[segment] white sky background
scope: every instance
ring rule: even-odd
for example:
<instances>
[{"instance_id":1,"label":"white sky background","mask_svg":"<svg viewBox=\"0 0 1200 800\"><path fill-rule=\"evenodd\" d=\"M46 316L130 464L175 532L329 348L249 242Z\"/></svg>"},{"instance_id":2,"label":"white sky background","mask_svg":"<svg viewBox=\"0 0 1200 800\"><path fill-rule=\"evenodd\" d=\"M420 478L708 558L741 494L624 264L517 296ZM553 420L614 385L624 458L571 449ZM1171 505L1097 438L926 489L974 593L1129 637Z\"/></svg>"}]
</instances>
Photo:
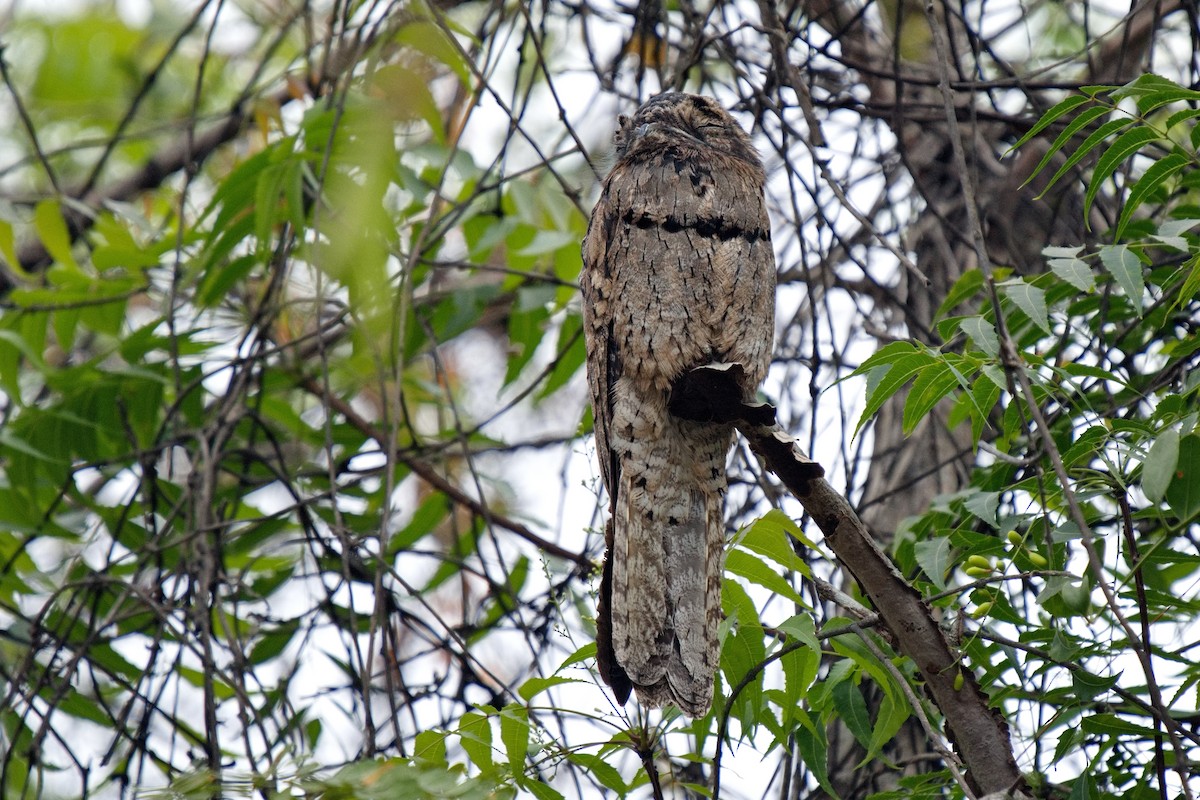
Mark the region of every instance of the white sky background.
<instances>
[{"instance_id":1,"label":"white sky background","mask_svg":"<svg viewBox=\"0 0 1200 800\"><path fill-rule=\"evenodd\" d=\"M503 480L511 515L526 519L534 529L575 552L597 547L595 535L587 532L598 524L599 481L590 437L564 445L524 451L518 456L479 456L475 463L482 474ZM593 156L607 152L616 115L633 111L608 94L595 103L598 92L592 70L583 53L556 52L554 88L573 128L579 132ZM318 652L344 652L344 644L332 635L327 643L319 635L307 641L304 652L295 653L299 661L297 684L313 686L314 711L325 711L326 731L316 756L329 764L354 756L362 732L337 706L339 698L316 696L318 688L345 681ZM522 381L502 392L505 356L501 342L473 333L447 345L447 353L471 369L475 381L463 402L465 415L478 421L503 405L522 387ZM484 431L501 440L519 441L546 436L573 434L587 399L583 372L541 408L520 407L502 416ZM845 416L857 420L863 396L859 383L849 382L827 390L822 409L813 457L828 467L835 487L844 482L842 439ZM732 746L722 762L723 797L762 796L775 771L775 755L764 762L761 753L748 746ZM481 165L491 162L510 121L490 97L474 112L463 143ZM525 114L526 129L542 144L560 143L562 128L554 102L544 84L534 91L533 105L542 110ZM537 699L571 709L612 711L607 691L590 682L560 688ZM807 372L777 367L767 381L765 392L784 407L807 405ZM238 10L227 6L216 40L218 47L238 50L251 28L237 22ZM618 25L608 26L592 17L590 32L602 57L616 52L628 31ZM612 732L572 718L563 744L580 744L608 737ZM497 636L475 654L502 676L509 657ZM803 299L803 289L792 286L780 290L777 319L788 321ZM147 17L149 4L143 0L118 0L117 9L130 24L138 24ZM67 15L87 4L84 0L55 0L38 6L40 12ZM522 379L535 375L553 356L554 336L548 336ZM510 170L541 161L518 140L511 148ZM401 520L415 499L410 486L402 486L396 494L394 508ZM882 183L861 185L850 200L869 204ZM838 152L839 141L831 136L834 174L843 174L848 153ZM563 653L571 652L588 641L573 627L573 641L564 629ZM504 74L516 68L512 51L502 56L495 73ZM544 583L536 560L527 591L540 591ZM847 327L858 312L848 301L833 310L845 313ZM1003 8L992 2L987 8L997 19L1012 20ZM638 766L630 754L621 768L627 780ZM551 654L542 666L549 675L562 654ZM515 669L525 669L527 648L521 646ZM797 251L781 253L780 264L795 263ZM853 344L866 357L871 345L861 340ZM1124 672L1135 679L1141 672L1132 663ZM669 752L685 752L686 744L673 742ZM506 548L518 548L512 537L503 537ZM762 145L770 171L774 156ZM786 188L774 183L771 190L782 196ZM572 785L556 786L570 797ZM799 506L785 505L798 519ZM592 680L582 669L570 674ZM1014 36L1010 45L1018 50L1022 44ZM787 208L783 198L772 212ZM568 621L574 621L573 611L564 608ZM890 147L886 140L868 146ZM573 59L576 69L562 68ZM820 539L814 527L808 534Z\"/></svg>"}]
</instances>

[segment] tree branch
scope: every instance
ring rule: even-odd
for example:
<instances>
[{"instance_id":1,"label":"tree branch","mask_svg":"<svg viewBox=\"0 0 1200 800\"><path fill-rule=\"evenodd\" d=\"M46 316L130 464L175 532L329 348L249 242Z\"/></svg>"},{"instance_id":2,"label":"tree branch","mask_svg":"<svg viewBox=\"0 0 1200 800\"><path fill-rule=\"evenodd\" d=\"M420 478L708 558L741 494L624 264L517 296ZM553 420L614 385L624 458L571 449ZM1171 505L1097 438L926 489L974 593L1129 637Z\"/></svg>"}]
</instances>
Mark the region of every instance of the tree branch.
<instances>
[{"instance_id":1,"label":"tree branch","mask_svg":"<svg viewBox=\"0 0 1200 800\"><path fill-rule=\"evenodd\" d=\"M741 402L734 387L719 385L719 376L726 376L736 388L740 364L695 369L675 383L670 406L674 414L699 421L732 420L754 449L815 520L841 565L854 577L879 614L903 654L915 663L946 723L946 731L967 768L966 779L977 794L1024 791L1025 783L1013 756L1007 721L998 711L989 707L988 700L975 678L949 644L920 594L909 585L881 549L847 500L824 479L824 469L801 451L797 442L774 421L763 425L763 407ZM687 417L688 411L701 408L699 416Z\"/></svg>"}]
</instances>

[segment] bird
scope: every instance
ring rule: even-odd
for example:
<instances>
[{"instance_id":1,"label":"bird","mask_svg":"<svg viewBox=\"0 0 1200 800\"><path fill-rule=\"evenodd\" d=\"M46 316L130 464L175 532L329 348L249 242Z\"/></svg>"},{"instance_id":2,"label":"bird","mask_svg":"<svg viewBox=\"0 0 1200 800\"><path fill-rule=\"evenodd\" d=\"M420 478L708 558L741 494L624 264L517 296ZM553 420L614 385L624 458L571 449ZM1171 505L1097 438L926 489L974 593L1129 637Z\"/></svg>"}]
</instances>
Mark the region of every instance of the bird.
<instances>
[{"instance_id":1,"label":"bird","mask_svg":"<svg viewBox=\"0 0 1200 800\"><path fill-rule=\"evenodd\" d=\"M587 371L601 477L609 499L606 544L597 611L597 667L620 705L626 704L632 690L646 708L673 704L693 719L709 712L720 652L721 594L725 537L726 462L735 434L731 423L683 419L670 413L671 390L685 373L711 365L740 365L733 373L746 403L754 398L769 367L773 345L776 271L765 194L766 171L748 133L711 97L671 91L650 98L631 116L620 116L614 139L615 162L603 183L583 241L581 282Z\"/></svg>"}]
</instances>

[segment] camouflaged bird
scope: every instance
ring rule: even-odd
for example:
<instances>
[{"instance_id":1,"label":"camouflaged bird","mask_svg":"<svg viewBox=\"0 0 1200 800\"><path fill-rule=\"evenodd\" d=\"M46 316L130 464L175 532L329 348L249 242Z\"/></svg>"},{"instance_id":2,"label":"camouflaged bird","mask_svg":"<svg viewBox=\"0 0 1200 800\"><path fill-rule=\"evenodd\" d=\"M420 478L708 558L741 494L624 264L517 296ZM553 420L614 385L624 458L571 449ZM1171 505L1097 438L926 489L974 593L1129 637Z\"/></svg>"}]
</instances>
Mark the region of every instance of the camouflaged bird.
<instances>
[{"instance_id":1,"label":"camouflaged bird","mask_svg":"<svg viewBox=\"0 0 1200 800\"><path fill-rule=\"evenodd\" d=\"M633 688L648 707L673 703L690 716L702 716L710 707L718 659L727 457L734 432L730 424L686 421L667 411L671 388L683 373L713 363L740 363L743 400L750 401L768 369L773 339L775 267L763 191L765 176L759 155L738 123L711 98L672 92L653 97L630 118L621 117L614 141L616 162L604 183L583 244L583 293L588 378L594 409L596 446L611 507L597 621L598 668L621 704Z\"/></svg>"}]
</instances>

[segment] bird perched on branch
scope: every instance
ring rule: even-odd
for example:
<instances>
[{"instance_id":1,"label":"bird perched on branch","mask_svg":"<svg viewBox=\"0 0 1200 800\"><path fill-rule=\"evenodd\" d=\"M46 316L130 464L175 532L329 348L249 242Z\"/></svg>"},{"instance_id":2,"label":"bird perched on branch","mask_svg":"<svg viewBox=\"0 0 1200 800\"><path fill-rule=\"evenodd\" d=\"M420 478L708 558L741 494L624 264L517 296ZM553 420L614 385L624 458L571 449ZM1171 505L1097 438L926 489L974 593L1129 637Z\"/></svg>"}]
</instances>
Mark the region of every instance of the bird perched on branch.
<instances>
[{"instance_id":1,"label":"bird perched on branch","mask_svg":"<svg viewBox=\"0 0 1200 800\"><path fill-rule=\"evenodd\" d=\"M739 364L732 373L746 401L752 399L769 366L773 338L775 267L763 191L765 178L761 160L744 129L717 103L708 97L672 92L653 97L630 118L621 116L615 138L616 164L605 180L583 244L583 294L588 378L594 409L597 452L611 507L598 613L598 666L621 704L634 689L644 705L673 703L690 716L702 716L710 707L718 659L727 456L734 436L731 423L691 421L672 415L668 407L673 386L684 373L709 364Z\"/></svg>"}]
</instances>

